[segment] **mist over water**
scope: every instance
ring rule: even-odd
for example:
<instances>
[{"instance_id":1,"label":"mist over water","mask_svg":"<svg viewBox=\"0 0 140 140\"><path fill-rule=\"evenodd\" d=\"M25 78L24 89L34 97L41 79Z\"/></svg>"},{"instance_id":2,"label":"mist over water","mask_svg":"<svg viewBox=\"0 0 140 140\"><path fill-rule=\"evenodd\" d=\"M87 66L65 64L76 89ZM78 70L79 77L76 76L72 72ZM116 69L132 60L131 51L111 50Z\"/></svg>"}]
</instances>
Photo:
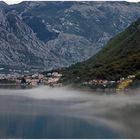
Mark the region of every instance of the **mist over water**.
<instances>
[{"instance_id":1,"label":"mist over water","mask_svg":"<svg viewBox=\"0 0 140 140\"><path fill-rule=\"evenodd\" d=\"M140 138L140 100L140 96L139 89L125 92L112 93L106 92L99 93L94 91L92 92L66 88L53 88L45 86L40 87L32 89L18 90L10 89L12 90L4 89L0 89L0 132L1 130L0 138ZM14 130L11 128L14 127Z\"/></svg>"}]
</instances>

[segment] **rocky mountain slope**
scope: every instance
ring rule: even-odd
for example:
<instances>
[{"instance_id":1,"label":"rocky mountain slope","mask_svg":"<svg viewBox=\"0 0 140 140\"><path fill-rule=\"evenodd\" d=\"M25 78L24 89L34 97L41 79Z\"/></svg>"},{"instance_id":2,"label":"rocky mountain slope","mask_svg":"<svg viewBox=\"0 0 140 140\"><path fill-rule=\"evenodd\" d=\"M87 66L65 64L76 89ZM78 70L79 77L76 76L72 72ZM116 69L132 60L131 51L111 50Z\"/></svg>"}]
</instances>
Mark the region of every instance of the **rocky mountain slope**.
<instances>
[{"instance_id":1,"label":"rocky mountain slope","mask_svg":"<svg viewBox=\"0 0 140 140\"><path fill-rule=\"evenodd\" d=\"M1 10L0 13L0 64L9 65L22 65L26 67L31 65L36 67L40 67L40 65L44 65L44 58L46 57L46 53L44 52L45 46L36 36L34 32L16 15L12 13L3 13Z\"/></svg>"},{"instance_id":2,"label":"rocky mountain slope","mask_svg":"<svg viewBox=\"0 0 140 140\"><path fill-rule=\"evenodd\" d=\"M64 78L63 76L63 81L68 82L77 82L89 80L94 79L102 79L113 80L117 80L122 77L126 77L131 74L136 74L140 72L140 19L139 19L130 26L123 32L119 34L108 42L106 47L104 48L98 53L97 54L86 61L72 66L65 70L63 72Z\"/></svg>"},{"instance_id":3,"label":"rocky mountain slope","mask_svg":"<svg viewBox=\"0 0 140 140\"><path fill-rule=\"evenodd\" d=\"M140 5L139 3L117 2L98 2L92 1L90 2L23 2L17 5L11 6L11 10L13 10L20 15L23 19L37 34L38 38L40 38L42 41L47 42L49 40L56 38L60 32L77 35L77 36L81 36L100 47L104 45L109 39L119 32L123 30L140 16ZM39 24L38 25L39 30L35 29L38 27L35 24ZM47 28L44 29L43 26ZM47 40L46 38L50 39ZM44 37L46 34L46 37Z\"/></svg>"},{"instance_id":4,"label":"rocky mountain slope","mask_svg":"<svg viewBox=\"0 0 140 140\"><path fill-rule=\"evenodd\" d=\"M37 37L33 30L23 21L19 15L14 12L8 11L5 10L9 10L9 6L5 4L5 8L3 5L5 3L2 3L3 10L0 11L0 65L4 65L21 66L29 68L45 69L54 69L60 67L66 66L82 60L87 58L94 53L93 47L95 47L85 39L84 38L72 35L67 35L67 39L63 40L60 38L63 38L64 34L60 35L59 33L59 42L56 40L52 42L50 41L47 45ZM54 47L56 46L59 45L59 51L55 51ZM65 44L66 47L60 47L60 44ZM70 50L72 51L68 54L66 53L69 49ZM86 43L87 49L86 51L85 47L85 43ZM75 49L75 47L79 47L79 49ZM73 41L73 46L71 46ZM93 51L88 51L92 49ZM35 26L38 27L38 25ZM72 42L70 43L67 42ZM96 53L96 48L95 51Z\"/></svg>"},{"instance_id":5,"label":"rocky mountain slope","mask_svg":"<svg viewBox=\"0 0 140 140\"><path fill-rule=\"evenodd\" d=\"M18 65L28 67L46 69L55 69L61 67L66 67L77 62L83 61L95 54L106 44L109 39L118 33L126 28L129 24L137 19L140 15L140 3L114 2L23 2L19 4L13 5L8 5L2 2L0 2L0 56L0 64L9 65Z\"/></svg>"}]
</instances>

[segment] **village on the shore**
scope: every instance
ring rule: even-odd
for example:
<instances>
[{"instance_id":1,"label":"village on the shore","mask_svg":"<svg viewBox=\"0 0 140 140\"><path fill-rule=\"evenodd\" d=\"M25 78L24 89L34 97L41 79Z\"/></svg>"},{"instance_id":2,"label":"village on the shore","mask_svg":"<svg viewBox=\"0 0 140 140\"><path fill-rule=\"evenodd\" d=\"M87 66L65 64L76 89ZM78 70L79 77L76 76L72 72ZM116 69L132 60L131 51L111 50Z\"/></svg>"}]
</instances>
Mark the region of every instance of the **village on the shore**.
<instances>
[{"instance_id":1,"label":"village on the shore","mask_svg":"<svg viewBox=\"0 0 140 140\"><path fill-rule=\"evenodd\" d=\"M16 85L14 86L19 85L23 87L36 87L40 85L46 85L52 87L61 87L63 86L61 82L60 81L61 76L62 78L62 74L56 71L54 71L46 72L45 74L37 72L38 71L31 73L27 70L23 71L25 72L23 73L22 74L20 70L11 70L10 68L9 73L0 73L0 86L9 85L9 86ZM116 81L112 81L100 79L94 79L87 81L81 83L82 86L89 87L93 89L99 89L112 88L121 90L126 89L132 83L135 78L135 75L130 75L125 78L123 77Z\"/></svg>"},{"instance_id":2,"label":"village on the shore","mask_svg":"<svg viewBox=\"0 0 140 140\"><path fill-rule=\"evenodd\" d=\"M90 86L92 88L105 88L103 89L108 88L114 88L118 90L120 90L127 89L130 84L132 83L135 78L135 75L130 75L125 78L123 77L116 81L105 80L99 79L101 80L97 79L99 80L96 79L90 80L86 82L81 83L85 86Z\"/></svg>"},{"instance_id":3,"label":"village on the shore","mask_svg":"<svg viewBox=\"0 0 140 140\"><path fill-rule=\"evenodd\" d=\"M59 80L62 76L63 75L57 72L50 72L46 74L42 74L37 72L35 73L31 73L33 74L27 73L27 72L23 74L19 73L16 71L12 72L7 74L3 73L0 74L0 85L19 85L25 87L35 87L41 85L47 85L53 87L59 87L63 85L57 81L59 81Z\"/></svg>"}]
</instances>

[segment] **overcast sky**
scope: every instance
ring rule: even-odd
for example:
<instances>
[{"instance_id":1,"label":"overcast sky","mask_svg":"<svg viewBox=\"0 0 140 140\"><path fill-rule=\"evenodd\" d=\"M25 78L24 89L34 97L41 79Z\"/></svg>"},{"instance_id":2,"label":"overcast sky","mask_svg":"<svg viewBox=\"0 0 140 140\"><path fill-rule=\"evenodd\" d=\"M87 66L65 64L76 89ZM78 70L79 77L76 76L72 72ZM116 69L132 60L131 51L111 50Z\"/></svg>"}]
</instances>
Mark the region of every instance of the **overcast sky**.
<instances>
[{"instance_id":1,"label":"overcast sky","mask_svg":"<svg viewBox=\"0 0 140 140\"><path fill-rule=\"evenodd\" d=\"M16 3L19 3L24 0L4 0L7 4L16 4ZM140 0L126 0L130 2L131 1L131 2L137 2L140 1ZM50 1L60 1L60 0L50 0ZM39 1L39 0L32 0L32 1ZM96 1L103 1L103 0L96 0ZM41 1L47 1L47 0L41 0ZM30 1L30 0L26 0L26 1ZM82 1L86 1L86 0L82 0ZM115 1L115 0L111 0L111 1ZM74 1L77 1L77 0L74 0ZM105 1L105 0L104 0ZM118 1L118 0L117 0Z\"/></svg>"}]
</instances>

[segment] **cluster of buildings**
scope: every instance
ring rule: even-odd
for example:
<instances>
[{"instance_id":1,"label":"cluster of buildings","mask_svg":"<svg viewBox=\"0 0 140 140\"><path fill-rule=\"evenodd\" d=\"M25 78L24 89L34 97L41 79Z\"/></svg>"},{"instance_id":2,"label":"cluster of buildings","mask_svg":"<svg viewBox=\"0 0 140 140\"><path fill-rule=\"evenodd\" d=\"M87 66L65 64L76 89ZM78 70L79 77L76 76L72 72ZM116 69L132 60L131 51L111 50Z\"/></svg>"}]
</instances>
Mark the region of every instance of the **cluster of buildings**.
<instances>
[{"instance_id":1,"label":"cluster of buildings","mask_svg":"<svg viewBox=\"0 0 140 140\"><path fill-rule=\"evenodd\" d=\"M5 80L3 79L11 80L15 80L21 76L21 74L17 73L14 73L10 74L0 74L0 80Z\"/></svg>"},{"instance_id":2,"label":"cluster of buildings","mask_svg":"<svg viewBox=\"0 0 140 140\"><path fill-rule=\"evenodd\" d=\"M59 81L62 76L63 75L57 72L53 72L51 73L47 73L46 78L47 78L46 83L47 85L54 86L62 86L62 83L59 83Z\"/></svg>"},{"instance_id":3,"label":"cluster of buildings","mask_svg":"<svg viewBox=\"0 0 140 140\"><path fill-rule=\"evenodd\" d=\"M104 80L100 79L100 80L95 79L87 81L82 83L84 86L90 86L94 88L118 88L116 87L123 89L127 88L127 85L128 87L131 82L132 84L132 82L135 77L135 75L130 75L125 78L123 77L119 79L121 80L115 81Z\"/></svg>"},{"instance_id":4,"label":"cluster of buildings","mask_svg":"<svg viewBox=\"0 0 140 140\"><path fill-rule=\"evenodd\" d=\"M18 84L22 84L26 85L34 87L33 86L43 85L44 84L45 76L43 74L39 74L37 73L35 74L27 75L23 75L20 77L16 79L16 83Z\"/></svg>"},{"instance_id":5,"label":"cluster of buildings","mask_svg":"<svg viewBox=\"0 0 140 140\"><path fill-rule=\"evenodd\" d=\"M87 82L84 82L83 85L88 85L96 87L101 87L114 86L116 85L116 81L111 81L99 79L101 80L99 80L94 79Z\"/></svg>"},{"instance_id":6,"label":"cluster of buildings","mask_svg":"<svg viewBox=\"0 0 140 140\"><path fill-rule=\"evenodd\" d=\"M4 81L7 85L7 83L12 84L13 84L13 83L18 85L22 84L23 85L27 85L32 87L40 85L48 85L53 87L56 86L60 86L63 84L58 83L59 79L61 78L62 74L60 74L57 72L53 72L51 73L47 73L47 75L39 74L41 73L27 74L23 75L18 73L4 74L0 74L0 84L4 84Z\"/></svg>"}]
</instances>

